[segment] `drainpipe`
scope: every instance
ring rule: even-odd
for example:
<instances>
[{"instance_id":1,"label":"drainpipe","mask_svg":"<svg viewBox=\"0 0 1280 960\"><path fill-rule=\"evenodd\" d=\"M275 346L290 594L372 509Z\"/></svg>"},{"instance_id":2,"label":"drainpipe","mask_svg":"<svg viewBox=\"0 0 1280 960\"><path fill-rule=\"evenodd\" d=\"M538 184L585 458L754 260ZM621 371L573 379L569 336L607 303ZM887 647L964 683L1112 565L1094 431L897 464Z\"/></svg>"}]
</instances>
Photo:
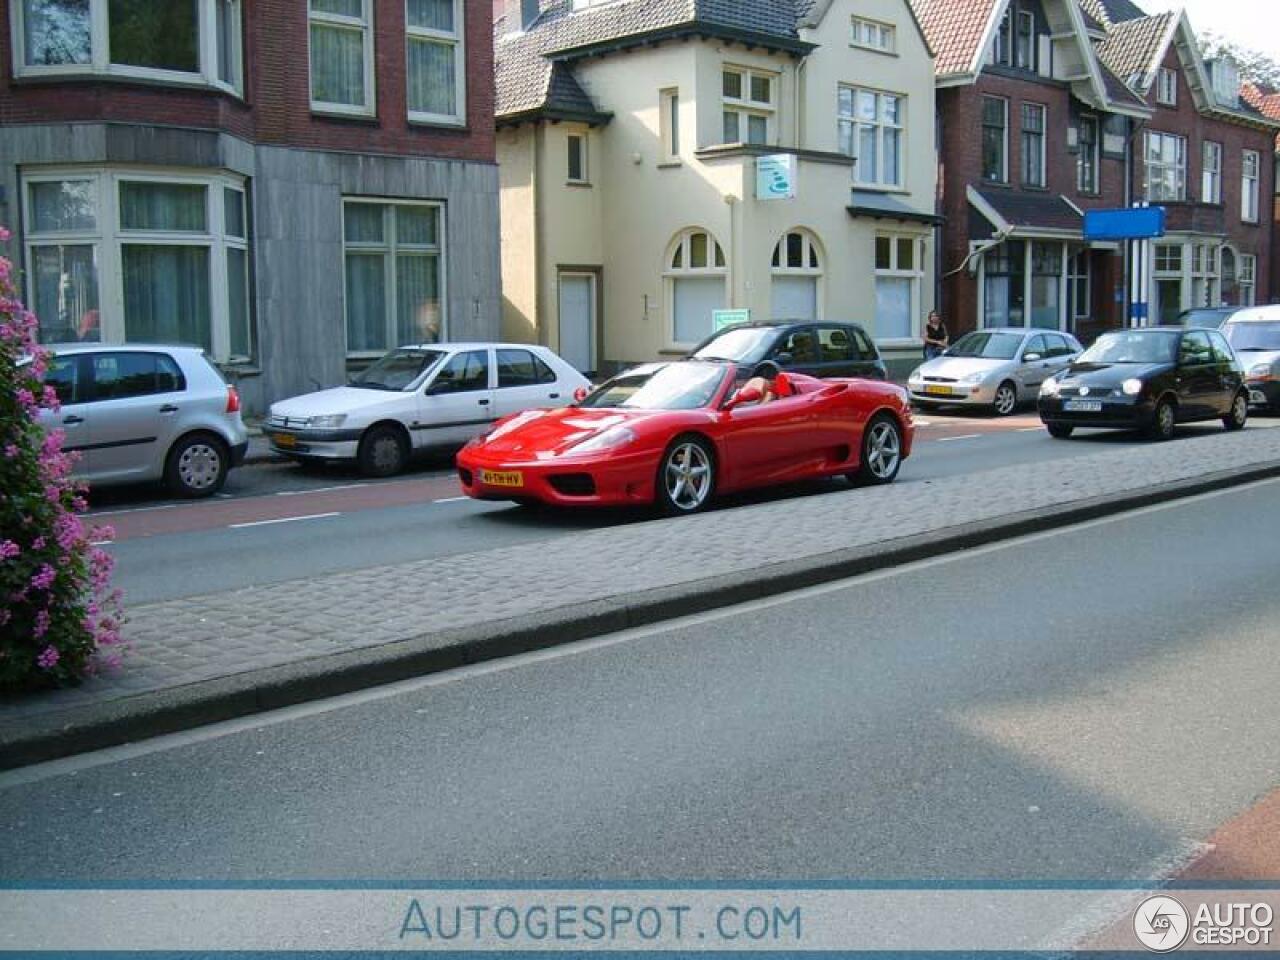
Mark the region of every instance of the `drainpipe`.
<instances>
[{"instance_id":1,"label":"drainpipe","mask_svg":"<svg viewBox=\"0 0 1280 960\"><path fill-rule=\"evenodd\" d=\"M534 268L534 333L539 344L549 346L549 330L550 320L544 316L543 297L545 286L543 272L544 245L542 241L544 232L546 203L541 186L540 170L542 149L545 140L543 123L534 120L531 141L531 188L534 200L533 258Z\"/></svg>"}]
</instances>

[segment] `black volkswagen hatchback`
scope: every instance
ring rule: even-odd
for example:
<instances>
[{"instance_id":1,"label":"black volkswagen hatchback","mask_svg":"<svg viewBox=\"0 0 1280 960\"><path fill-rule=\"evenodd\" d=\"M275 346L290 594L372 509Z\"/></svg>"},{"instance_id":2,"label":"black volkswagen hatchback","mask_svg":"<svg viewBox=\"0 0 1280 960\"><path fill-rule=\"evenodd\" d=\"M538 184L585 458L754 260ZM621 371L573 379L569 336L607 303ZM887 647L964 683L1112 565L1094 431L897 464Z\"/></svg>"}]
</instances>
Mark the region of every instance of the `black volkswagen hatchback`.
<instances>
[{"instance_id":1,"label":"black volkswagen hatchback","mask_svg":"<svg viewBox=\"0 0 1280 960\"><path fill-rule=\"evenodd\" d=\"M771 376L781 370L821 377L853 377L887 380L887 369L873 341L859 325L850 323L821 322L772 321L734 325L719 331L701 343L691 354L693 358L728 360L737 363L741 379L753 375Z\"/></svg>"},{"instance_id":2,"label":"black volkswagen hatchback","mask_svg":"<svg viewBox=\"0 0 1280 960\"><path fill-rule=\"evenodd\" d=\"M1220 419L1229 431L1244 428L1248 415L1248 396L1242 367L1224 336L1217 330L1174 327L1155 327L1105 333L1066 369L1043 384L1038 403L1041 418L1054 438L1068 438L1076 427L1143 429L1154 439L1172 438L1176 424Z\"/></svg>"}]
</instances>

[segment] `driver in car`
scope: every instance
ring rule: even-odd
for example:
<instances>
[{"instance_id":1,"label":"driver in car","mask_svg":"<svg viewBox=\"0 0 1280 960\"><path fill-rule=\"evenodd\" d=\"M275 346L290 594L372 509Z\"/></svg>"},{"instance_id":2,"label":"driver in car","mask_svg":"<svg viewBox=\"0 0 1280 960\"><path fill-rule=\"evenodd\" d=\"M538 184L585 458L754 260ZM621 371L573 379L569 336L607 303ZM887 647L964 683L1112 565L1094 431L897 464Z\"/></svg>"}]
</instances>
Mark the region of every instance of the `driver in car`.
<instances>
[{"instance_id":1,"label":"driver in car","mask_svg":"<svg viewBox=\"0 0 1280 960\"><path fill-rule=\"evenodd\" d=\"M740 394L754 389L760 392L760 400L755 402L762 404L767 403L779 398L792 396L796 392L790 379L786 373L780 371L772 380L761 376L754 377L748 380L741 389Z\"/></svg>"}]
</instances>

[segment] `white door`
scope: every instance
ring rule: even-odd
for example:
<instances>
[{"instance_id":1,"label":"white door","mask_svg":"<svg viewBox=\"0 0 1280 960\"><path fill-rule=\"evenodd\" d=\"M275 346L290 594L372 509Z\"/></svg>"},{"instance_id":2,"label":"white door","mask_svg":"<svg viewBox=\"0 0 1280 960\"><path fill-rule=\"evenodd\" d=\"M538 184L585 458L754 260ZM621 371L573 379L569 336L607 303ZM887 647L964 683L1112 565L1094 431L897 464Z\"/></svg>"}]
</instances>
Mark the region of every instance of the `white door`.
<instances>
[{"instance_id":1,"label":"white door","mask_svg":"<svg viewBox=\"0 0 1280 960\"><path fill-rule=\"evenodd\" d=\"M776 276L772 280L772 292L771 319L784 320L817 321L817 278L802 276L798 277Z\"/></svg>"},{"instance_id":2,"label":"white door","mask_svg":"<svg viewBox=\"0 0 1280 960\"><path fill-rule=\"evenodd\" d=\"M561 273L559 281L559 354L576 369L583 373L594 372L596 368L595 331L596 279L593 274Z\"/></svg>"}]
</instances>

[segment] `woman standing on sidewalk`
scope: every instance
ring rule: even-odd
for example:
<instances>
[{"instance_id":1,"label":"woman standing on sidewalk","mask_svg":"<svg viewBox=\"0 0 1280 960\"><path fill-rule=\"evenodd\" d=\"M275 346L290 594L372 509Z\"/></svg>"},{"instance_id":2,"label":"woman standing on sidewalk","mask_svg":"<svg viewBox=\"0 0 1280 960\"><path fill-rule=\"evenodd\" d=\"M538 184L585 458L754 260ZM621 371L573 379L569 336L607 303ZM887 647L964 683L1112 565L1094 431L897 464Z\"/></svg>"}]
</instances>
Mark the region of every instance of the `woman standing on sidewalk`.
<instances>
[{"instance_id":1,"label":"woman standing on sidewalk","mask_svg":"<svg viewBox=\"0 0 1280 960\"><path fill-rule=\"evenodd\" d=\"M937 311L931 311L928 316L925 329L924 344L924 357L926 361L931 360L942 354L949 345L949 335L946 327Z\"/></svg>"}]
</instances>

